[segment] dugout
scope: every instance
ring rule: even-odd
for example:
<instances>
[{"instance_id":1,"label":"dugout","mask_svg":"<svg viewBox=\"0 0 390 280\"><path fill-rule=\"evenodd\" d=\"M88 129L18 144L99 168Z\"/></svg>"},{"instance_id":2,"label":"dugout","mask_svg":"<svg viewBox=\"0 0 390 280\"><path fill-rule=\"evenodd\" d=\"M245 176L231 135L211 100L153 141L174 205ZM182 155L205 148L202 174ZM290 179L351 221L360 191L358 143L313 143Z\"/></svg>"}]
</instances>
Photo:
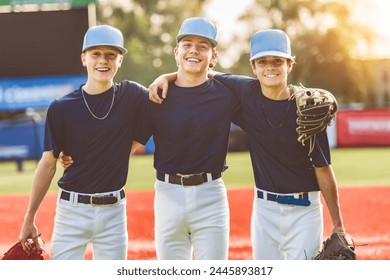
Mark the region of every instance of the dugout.
<instances>
[{"instance_id":1,"label":"dugout","mask_svg":"<svg viewBox=\"0 0 390 280\"><path fill-rule=\"evenodd\" d=\"M84 35L88 28L96 24L96 0L0 0L0 32L1 36L0 53L2 55L0 71L0 161L16 161L20 172L22 168L23 159L38 159L42 152L44 132L44 124L46 111L51 101L70 92L86 81L87 77L85 70L80 61L81 48Z\"/></svg>"}]
</instances>

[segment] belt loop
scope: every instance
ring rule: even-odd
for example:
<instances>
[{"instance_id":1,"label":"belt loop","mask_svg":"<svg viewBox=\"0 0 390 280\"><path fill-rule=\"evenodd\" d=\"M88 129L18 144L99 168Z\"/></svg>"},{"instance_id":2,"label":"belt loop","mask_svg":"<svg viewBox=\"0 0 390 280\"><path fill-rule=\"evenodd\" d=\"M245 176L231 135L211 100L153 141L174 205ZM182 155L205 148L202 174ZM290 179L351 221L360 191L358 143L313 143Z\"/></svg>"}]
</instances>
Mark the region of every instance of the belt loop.
<instances>
[{"instance_id":1,"label":"belt loop","mask_svg":"<svg viewBox=\"0 0 390 280\"><path fill-rule=\"evenodd\" d=\"M70 200L74 206L77 206L78 204L78 194L74 192L70 192Z\"/></svg>"},{"instance_id":2,"label":"belt loop","mask_svg":"<svg viewBox=\"0 0 390 280\"><path fill-rule=\"evenodd\" d=\"M118 202L122 199L121 194L122 190L125 194L125 191L123 187L122 189L121 189L116 192L116 196L118 200Z\"/></svg>"},{"instance_id":3,"label":"belt loop","mask_svg":"<svg viewBox=\"0 0 390 280\"><path fill-rule=\"evenodd\" d=\"M62 189L59 189L57 200L57 204L59 204L61 200L61 195L63 191Z\"/></svg>"},{"instance_id":4,"label":"belt loop","mask_svg":"<svg viewBox=\"0 0 390 280\"><path fill-rule=\"evenodd\" d=\"M263 196L263 200L266 202L268 202L268 192L263 190L262 189Z\"/></svg>"},{"instance_id":5,"label":"belt loop","mask_svg":"<svg viewBox=\"0 0 390 280\"><path fill-rule=\"evenodd\" d=\"M210 173L206 173L207 178L207 182L211 182L212 180L212 174Z\"/></svg>"},{"instance_id":6,"label":"belt loop","mask_svg":"<svg viewBox=\"0 0 390 280\"><path fill-rule=\"evenodd\" d=\"M169 183L169 174L166 174L165 172L164 177L164 182Z\"/></svg>"}]
</instances>

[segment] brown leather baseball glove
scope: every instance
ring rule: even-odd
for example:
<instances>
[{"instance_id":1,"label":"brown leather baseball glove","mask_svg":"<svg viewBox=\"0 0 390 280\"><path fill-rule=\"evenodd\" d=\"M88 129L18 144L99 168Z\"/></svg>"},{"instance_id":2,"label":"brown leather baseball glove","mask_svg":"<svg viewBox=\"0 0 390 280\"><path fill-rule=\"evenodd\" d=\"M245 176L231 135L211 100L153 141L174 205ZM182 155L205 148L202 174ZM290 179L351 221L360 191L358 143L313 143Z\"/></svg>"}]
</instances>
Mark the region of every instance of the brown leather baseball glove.
<instances>
[{"instance_id":1,"label":"brown leather baseball glove","mask_svg":"<svg viewBox=\"0 0 390 280\"><path fill-rule=\"evenodd\" d=\"M356 260L357 256L355 252L355 244L351 236L344 232L335 232L328 238L323 242L323 247L321 251L312 260Z\"/></svg>"}]
</instances>

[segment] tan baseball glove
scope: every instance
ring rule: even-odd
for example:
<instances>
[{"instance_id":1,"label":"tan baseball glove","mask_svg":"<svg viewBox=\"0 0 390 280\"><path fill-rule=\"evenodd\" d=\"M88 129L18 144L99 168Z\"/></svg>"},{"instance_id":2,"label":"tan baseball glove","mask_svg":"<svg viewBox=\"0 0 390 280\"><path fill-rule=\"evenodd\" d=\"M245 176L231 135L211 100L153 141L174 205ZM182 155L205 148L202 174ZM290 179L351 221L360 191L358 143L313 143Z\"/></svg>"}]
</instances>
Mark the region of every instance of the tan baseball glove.
<instances>
[{"instance_id":1,"label":"tan baseball glove","mask_svg":"<svg viewBox=\"0 0 390 280\"><path fill-rule=\"evenodd\" d=\"M295 99L297 107L297 124L298 126L296 130L298 134L298 140L304 147L307 140L310 143L309 156L314 148L316 136L319 132L323 131L331 122L335 116L338 109L338 104L336 99L330 92L323 89L313 88L306 88L301 85L299 86L290 85L291 99Z\"/></svg>"}]
</instances>

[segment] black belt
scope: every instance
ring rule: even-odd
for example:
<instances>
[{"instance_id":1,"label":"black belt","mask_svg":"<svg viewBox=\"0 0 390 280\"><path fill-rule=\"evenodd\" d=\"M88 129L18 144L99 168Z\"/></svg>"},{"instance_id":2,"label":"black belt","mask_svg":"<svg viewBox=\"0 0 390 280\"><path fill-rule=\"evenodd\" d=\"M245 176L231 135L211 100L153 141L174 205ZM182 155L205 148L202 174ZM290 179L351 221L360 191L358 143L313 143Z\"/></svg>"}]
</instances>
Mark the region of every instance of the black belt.
<instances>
[{"instance_id":1,"label":"black belt","mask_svg":"<svg viewBox=\"0 0 390 280\"><path fill-rule=\"evenodd\" d=\"M309 195L307 192L303 192L299 194L298 198L296 198L292 195L283 195L266 192L267 196L267 200L277 202L281 204L289 204L294 205L309 206L311 203L309 199ZM264 199L264 192L261 190L257 190L257 198L262 199Z\"/></svg>"},{"instance_id":2,"label":"black belt","mask_svg":"<svg viewBox=\"0 0 390 280\"><path fill-rule=\"evenodd\" d=\"M108 194L102 195L100 194L86 195L77 194L77 202L79 203L95 205L110 205L114 204L118 202L118 198L112 194ZM70 199L71 193L63 190L61 192L60 198L65 200L70 201ZM124 189L120 189L120 199L122 199L125 197L125 193Z\"/></svg>"},{"instance_id":3,"label":"black belt","mask_svg":"<svg viewBox=\"0 0 390 280\"><path fill-rule=\"evenodd\" d=\"M198 174L184 175L168 175L168 182L172 184L176 184L186 186L194 186L202 184L209 181L207 177L207 173L203 172ZM156 176L158 180L165 182L165 173L164 173L157 171L157 176ZM212 180L216 180L222 176L222 173L211 173L211 176Z\"/></svg>"}]
</instances>

